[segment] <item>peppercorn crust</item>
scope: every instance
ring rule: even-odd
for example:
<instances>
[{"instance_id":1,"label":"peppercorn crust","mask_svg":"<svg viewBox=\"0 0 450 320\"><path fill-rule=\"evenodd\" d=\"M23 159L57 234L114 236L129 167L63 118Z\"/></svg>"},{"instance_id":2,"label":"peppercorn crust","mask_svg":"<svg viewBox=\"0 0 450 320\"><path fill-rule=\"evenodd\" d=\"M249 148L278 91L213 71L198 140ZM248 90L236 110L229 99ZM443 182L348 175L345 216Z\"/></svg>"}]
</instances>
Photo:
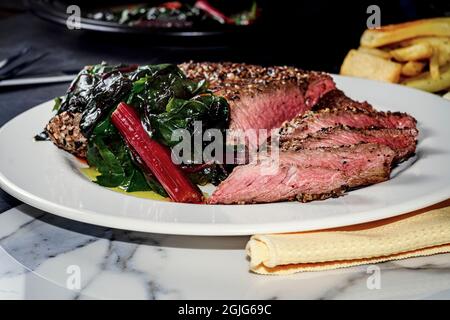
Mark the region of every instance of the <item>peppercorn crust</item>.
<instances>
[{"instance_id":1,"label":"peppercorn crust","mask_svg":"<svg viewBox=\"0 0 450 320\"><path fill-rule=\"evenodd\" d=\"M229 62L221 63L214 63L204 62L196 63L191 61L179 65L180 69L184 72L187 77L196 81L204 79L208 81L210 90L224 97L229 101L234 101L238 100L243 96L254 96L263 91L279 89L288 85L295 85L305 92L312 79L324 74L317 72L307 72L297 68L285 66L276 66L266 67L241 63L233 63Z\"/></svg>"},{"instance_id":2,"label":"peppercorn crust","mask_svg":"<svg viewBox=\"0 0 450 320\"><path fill-rule=\"evenodd\" d=\"M50 138L55 145L77 156L84 158L86 157L87 147L87 140L80 131L80 126L79 126L82 115L81 113L72 113L66 111L53 117L47 125L46 130Z\"/></svg>"}]
</instances>

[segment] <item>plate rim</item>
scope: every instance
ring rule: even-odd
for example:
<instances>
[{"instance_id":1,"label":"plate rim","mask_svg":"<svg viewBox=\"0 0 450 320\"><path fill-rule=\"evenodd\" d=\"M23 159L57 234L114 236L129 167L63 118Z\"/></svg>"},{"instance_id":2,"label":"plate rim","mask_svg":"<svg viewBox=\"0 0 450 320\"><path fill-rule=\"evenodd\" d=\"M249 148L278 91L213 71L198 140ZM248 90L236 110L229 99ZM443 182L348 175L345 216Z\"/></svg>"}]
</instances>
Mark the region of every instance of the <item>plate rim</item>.
<instances>
[{"instance_id":1,"label":"plate rim","mask_svg":"<svg viewBox=\"0 0 450 320\"><path fill-rule=\"evenodd\" d=\"M8 179L0 171L0 188L19 200L24 203L38 209L67 219L89 224L117 229L160 234L195 236L248 236L256 233L250 230L253 226L246 224L233 224L234 231L228 231L224 232L222 228L229 228L229 224L205 224L201 232L197 231L196 232L190 231L194 227L198 229L198 223L179 223L175 229L173 222L159 222L141 219L142 224L134 224L131 226L130 218L119 216L109 216L107 221L98 221L105 215L89 210L84 209L81 215L80 210L57 204L48 200L40 198L24 190L17 186ZM257 234L272 233L282 233L323 230L331 228L336 228L378 221L402 215L434 205L447 200L450 193L450 187L440 193L436 193L429 197L418 206L414 204L414 200L403 202L399 205L390 207L393 213L377 214L375 217L373 211L361 212L358 218L353 219L354 223L348 224L343 221L340 223L335 223L335 217L329 218L323 218L321 228L309 227L300 228L293 226L285 226L287 222L275 223L271 226L266 223L267 227L260 226ZM84 216L89 213L89 218ZM134 217L134 221L139 218Z\"/></svg>"}]
</instances>

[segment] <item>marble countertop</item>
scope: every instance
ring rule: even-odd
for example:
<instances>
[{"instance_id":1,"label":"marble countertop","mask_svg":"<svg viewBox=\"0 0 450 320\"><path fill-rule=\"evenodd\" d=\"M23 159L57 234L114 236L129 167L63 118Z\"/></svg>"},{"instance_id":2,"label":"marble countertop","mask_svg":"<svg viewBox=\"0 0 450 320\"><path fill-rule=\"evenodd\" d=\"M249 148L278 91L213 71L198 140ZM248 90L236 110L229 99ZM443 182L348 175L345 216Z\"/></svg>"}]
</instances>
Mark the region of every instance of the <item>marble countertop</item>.
<instances>
[{"instance_id":1,"label":"marble countertop","mask_svg":"<svg viewBox=\"0 0 450 320\"><path fill-rule=\"evenodd\" d=\"M250 273L244 249L248 237L195 237L159 235L111 229L89 225L61 218L38 210L22 203L0 214L0 299L228 299L450 299L450 254L396 261L372 266L364 266L324 272L304 273L287 276L263 276Z\"/></svg>"}]
</instances>

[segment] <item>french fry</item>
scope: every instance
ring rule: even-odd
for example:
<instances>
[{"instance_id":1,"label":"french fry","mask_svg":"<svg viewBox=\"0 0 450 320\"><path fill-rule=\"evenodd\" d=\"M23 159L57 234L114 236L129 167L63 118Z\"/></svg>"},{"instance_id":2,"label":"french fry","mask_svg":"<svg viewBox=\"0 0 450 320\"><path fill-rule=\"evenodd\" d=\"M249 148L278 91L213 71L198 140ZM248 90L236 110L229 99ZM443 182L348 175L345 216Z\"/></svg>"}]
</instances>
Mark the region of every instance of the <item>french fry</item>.
<instances>
[{"instance_id":1,"label":"french fry","mask_svg":"<svg viewBox=\"0 0 450 320\"><path fill-rule=\"evenodd\" d=\"M412 77L420 75L420 74L423 70L425 66L425 63L414 61L410 61L406 63L402 66L401 74L404 76L411 77Z\"/></svg>"},{"instance_id":2,"label":"french fry","mask_svg":"<svg viewBox=\"0 0 450 320\"><path fill-rule=\"evenodd\" d=\"M435 50L434 51L434 52L430 59L429 67L431 78L434 80L438 80L440 76L439 63L439 51Z\"/></svg>"},{"instance_id":3,"label":"french fry","mask_svg":"<svg viewBox=\"0 0 450 320\"><path fill-rule=\"evenodd\" d=\"M360 47L359 46L358 51L373 55L387 60L391 59L391 56L389 52L388 51L384 51L380 49L374 48Z\"/></svg>"},{"instance_id":4,"label":"french fry","mask_svg":"<svg viewBox=\"0 0 450 320\"><path fill-rule=\"evenodd\" d=\"M397 49L390 51L390 55L396 60L402 62L411 61L415 61L419 60L428 59L433 55L433 48L429 44L423 43L418 44L414 44L410 46L402 48Z\"/></svg>"},{"instance_id":5,"label":"french fry","mask_svg":"<svg viewBox=\"0 0 450 320\"><path fill-rule=\"evenodd\" d=\"M429 71L416 77L404 80L402 83L403 84L410 87L430 92L438 92L450 88L450 64L443 67L440 71L440 75L439 79L433 80Z\"/></svg>"},{"instance_id":6,"label":"french fry","mask_svg":"<svg viewBox=\"0 0 450 320\"><path fill-rule=\"evenodd\" d=\"M373 29L366 30L361 37L360 48L350 51L346 57L341 68L341 74L391 82L398 82L411 87L431 92L450 91L450 17L439 18L425 19Z\"/></svg>"},{"instance_id":7,"label":"french fry","mask_svg":"<svg viewBox=\"0 0 450 320\"><path fill-rule=\"evenodd\" d=\"M400 42L401 46L408 46L413 44L426 43L434 47L438 47L443 49L448 52L450 52L450 37L417 37L415 38Z\"/></svg>"},{"instance_id":8,"label":"french fry","mask_svg":"<svg viewBox=\"0 0 450 320\"><path fill-rule=\"evenodd\" d=\"M409 46L415 44L426 43L432 46L434 50L439 52L439 66L446 65L450 60L450 38L446 37L420 37L413 39L409 40L399 43L403 46Z\"/></svg>"},{"instance_id":9,"label":"french fry","mask_svg":"<svg viewBox=\"0 0 450 320\"><path fill-rule=\"evenodd\" d=\"M364 32L361 38L361 45L370 48L375 48L391 44L413 38L425 36L437 36L450 37L450 18L438 18L418 20L416 21L393 25L384 26L378 29L369 29Z\"/></svg>"},{"instance_id":10,"label":"french fry","mask_svg":"<svg viewBox=\"0 0 450 320\"><path fill-rule=\"evenodd\" d=\"M359 77L388 82L396 83L399 81L402 67L401 64L359 51L352 49L347 55L341 67L340 73L343 75Z\"/></svg>"},{"instance_id":11,"label":"french fry","mask_svg":"<svg viewBox=\"0 0 450 320\"><path fill-rule=\"evenodd\" d=\"M450 53L446 53L441 51L439 51L439 56L438 60L439 66L443 66L450 62Z\"/></svg>"}]
</instances>

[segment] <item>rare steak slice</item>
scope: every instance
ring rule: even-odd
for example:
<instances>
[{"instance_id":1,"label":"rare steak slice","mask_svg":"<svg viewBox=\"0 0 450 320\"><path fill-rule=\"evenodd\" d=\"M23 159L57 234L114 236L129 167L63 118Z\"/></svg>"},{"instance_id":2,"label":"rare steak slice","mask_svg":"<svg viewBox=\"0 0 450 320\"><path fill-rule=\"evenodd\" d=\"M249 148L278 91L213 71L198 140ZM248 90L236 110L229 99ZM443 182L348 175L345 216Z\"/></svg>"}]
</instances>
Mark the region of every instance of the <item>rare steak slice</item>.
<instances>
[{"instance_id":1,"label":"rare steak slice","mask_svg":"<svg viewBox=\"0 0 450 320\"><path fill-rule=\"evenodd\" d=\"M316 112L309 112L305 115L296 117L283 125L280 131L280 141L286 141L292 139L303 139L310 135L323 129L343 125L354 128L363 129L371 129L375 128L380 129L416 129L416 120L411 116L405 113L393 112L367 112L358 110L356 111L337 109L324 109Z\"/></svg>"},{"instance_id":2,"label":"rare steak slice","mask_svg":"<svg viewBox=\"0 0 450 320\"><path fill-rule=\"evenodd\" d=\"M222 182L208 200L209 204L231 204L266 203L279 201L294 200L304 202L341 196L348 189L374 184L389 179L391 166L396 152L383 145L371 144L359 144L354 146L311 149L280 152L277 157L265 155L247 165L236 167L228 178Z\"/></svg>"},{"instance_id":3,"label":"rare steak slice","mask_svg":"<svg viewBox=\"0 0 450 320\"><path fill-rule=\"evenodd\" d=\"M362 143L373 143L387 146L394 150L396 154L395 158L396 162L403 161L415 153L418 131L415 129L356 129L343 126L323 129L303 139L292 139L284 141L280 143L282 150L289 150L312 149L318 148L352 145Z\"/></svg>"},{"instance_id":4,"label":"rare steak slice","mask_svg":"<svg viewBox=\"0 0 450 320\"><path fill-rule=\"evenodd\" d=\"M314 106L325 93L336 88L331 77L325 73L305 71L293 67L279 66L267 67L237 63L210 63L206 62L198 63L189 62L179 65L188 78L199 80L206 79L210 84L211 90L227 99L231 108L230 130L266 129L268 130L280 127L283 122L290 120L298 114L303 114Z\"/></svg>"}]
</instances>

